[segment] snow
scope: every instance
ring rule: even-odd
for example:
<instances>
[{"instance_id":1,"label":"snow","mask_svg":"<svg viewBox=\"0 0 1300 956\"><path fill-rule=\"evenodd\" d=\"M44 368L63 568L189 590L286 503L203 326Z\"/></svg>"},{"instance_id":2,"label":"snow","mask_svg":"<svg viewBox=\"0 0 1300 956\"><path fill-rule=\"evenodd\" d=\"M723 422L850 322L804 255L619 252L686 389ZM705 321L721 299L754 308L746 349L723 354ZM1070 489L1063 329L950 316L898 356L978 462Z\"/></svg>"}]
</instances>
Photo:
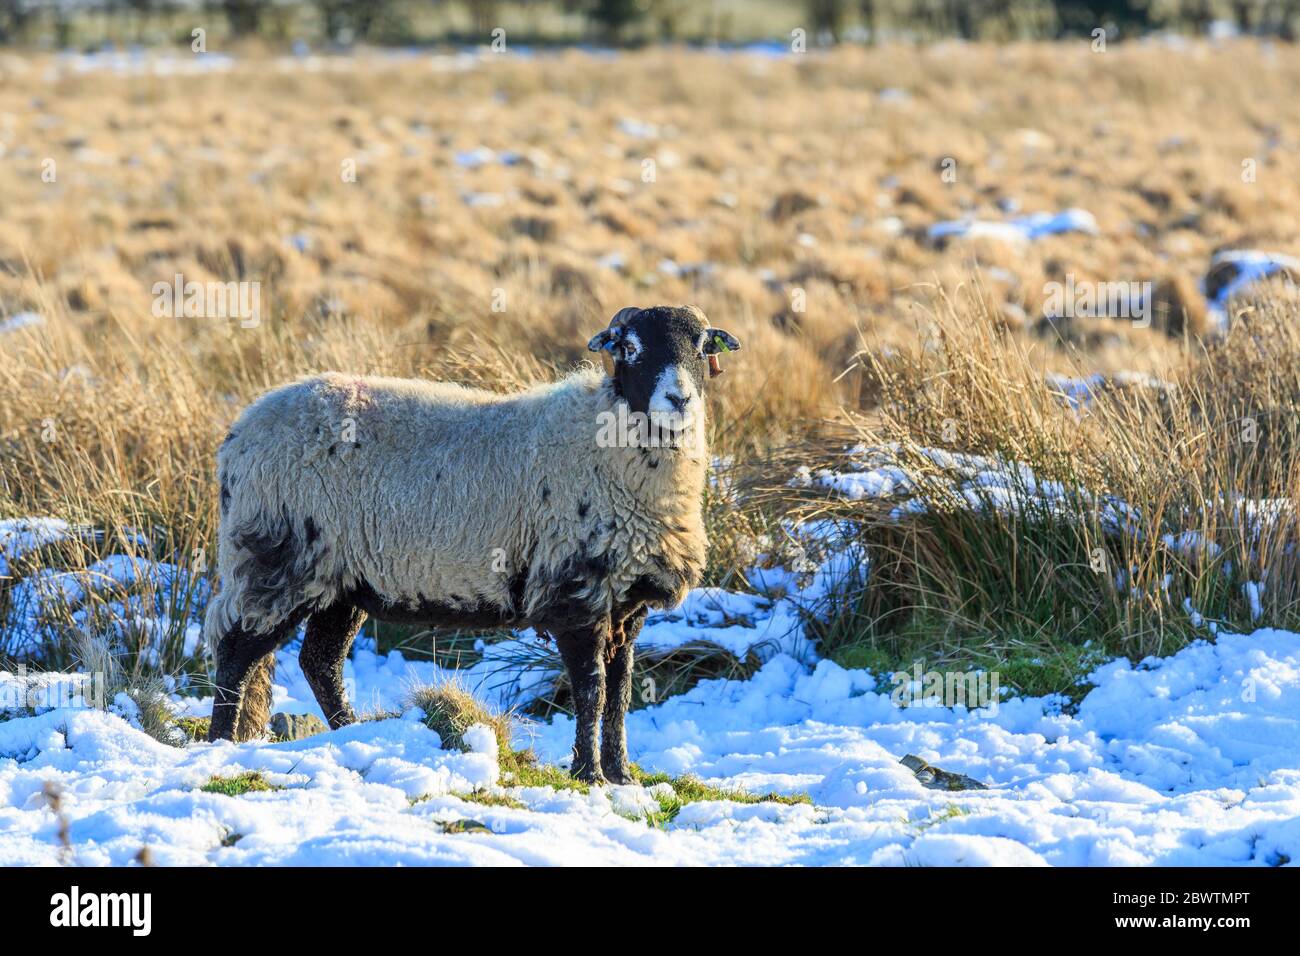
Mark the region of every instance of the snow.
<instances>
[{"instance_id":1,"label":"snow","mask_svg":"<svg viewBox=\"0 0 1300 956\"><path fill-rule=\"evenodd\" d=\"M1286 255L1255 250L1238 250L1221 251L1212 257L1208 274L1213 274L1217 271L1229 271L1232 278L1217 288L1213 297L1207 296L1208 309L1211 317L1220 330L1226 329L1228 322L1228 306L1231 300L1255 284L1274 275L1300 276L1300 259ZM1202 294L1208 293L1204 279L1201 285Z\"/></svg>"},{"instance_id":2,"label":"snow","mask_svg":"<svg viewBox=\"0 0 1300 956\"><path fill-rule=\"evenodd\" d=\"M1070 208L1054 214L1042 212L1003 221L967 219L940 222L928 227L928 237L936 241L952 238L977 239L981 238L1016 244L1038 239L1044 236L1072 232L1099 234L1098 224L1092 214L1082 209Z\"/></svg>"},{"instance_id":3,"label":"snow","mask_svg":"<svg viewBox=\"0 0 1300 956\"><path fill-rule=\"evenodd\" d=\"M467 169L476 169L495 164L507 166L517 165L523 161L523 157L517 152L509 150L498 152L486 146L480 146L473 149L457 152L454 159L457 166Z\"/></svg>"},{"instance_id":4,"label":"snow","mask_svg":"<svg viewBox=\"0 0 1300 956\"><path fill-rule=\"evenodd\" d=\"M188 76L231 72L235 65L234 57L219 53L183 54L147 51L139 47L126 50L100 50L88 52L61 52L55 60L56 68L51 71L51 79L64 73L83 74L108 73L129 76Z\"/></svg>"},{"instance_id":5,"label":"snow","mask_svg":"<svg viewBox=\"0 0 1300 956\"><path fill-rule=\"evenodd\" d=\"M1249 602L1252 622L1257 621L1263 615L1262 596L1266 585L1262 582L1246 582L1243 586L1243 591Z\"/></svg>"},{"instance_id":6,"label":"snow","mask_svg":"<svg viewBox=\"0 0 1300 956\"><path fill-rule=\"evenodd\" d=\"M634 787L597 788L587 795L533 787L509 791L525 808L479 805L456 796L498 784L495 742L487 728L470 728L470 753L450 752L413 715L358 724L296 742L164 746L110 712L65 707L0 722L0 859L12 864L52 864L59 858L58 821L42 795L47 782L59 787L76 863L125 865L147 844L161 865L490 864L1272 865L1300 857L1300 634L1262 630L1192 645L1170 658L1105 664L1091 678L1096 685L1071 716L1047 698L1008 700L991 709L901 708L891 703L888 682L823 661L811 669L785 654L775 656L747 681L712 681L628 717L633 758L646 768L685 773L752 791L808 792L815 804L693 802L662 829L646 825L654 794ZM925 789L897 760L904 752L986 782L991 789L948 793ZM213 774L228 776L255 770L280 789L230 797L198 790ZM572 721L558 718L530 728L543 759L562 761L571 743ZM445 824L466 818L484 824L482 832L448 832Z\"/></svg>"},{"instance_id":7,"label":"snow","mask_svg":"<svg viewBox=\"0 0 1300 956\"><path fill-rule=\"evenodd\" d=\"M1080 377L1071 377L1053 373L1046 376L1046 380L1053 390L1059 394L1065 407L1078 410L1090 407L1099 395L1113 388L1149 390L1161 394L1167 394L1176 390L1176 384L1138 372L1121 371L1111 374L1094 373Z\"/></svg>"},{"instance_id":8,"label":"snow","mask_svg":"<svg viewBox=\"0 0 1300 956\"><path fill-rule=\"evenodd\" d=\"M612 271L622 271L626 266L626 256L622 253L615 250L600 256L597 260L597 264L600 268Z\"/></svg>"},{"instance_id":9,"label":"snow","mask_svg":"<svg viewBox=\"0 0 1300 956\"><path fill-rule=\"evenodd\" d=\"M0 519L0 578L11 576L10 563L18 560L33 551L62 541L71 536L70 526L65 520L49 518Z\"/></svg>"},{"instance_id":10,"label":"snow","mask_svg":"<svg viewBox=\"0 0 1300 956\"><path fill-rule=\"evenodd\" d=\"M799 614L814 603L818 595L812 583L802 589L791 587L791 580L782 575L778 583L782 596L775 600L762 595L703 588L693 590L681 606L673 610L651 612L637 642L637 649L648 652L661 652L705 641L720 647L742 660L752 653L764 661L779 652L806 659L811 656L811 646L799 629ZM764 580L762 569L756 569L755 577L761 584ZM767 575L766 583L775 587L777 583L773 575Z\"/></svg>"},{"instance_id":11,"label":"snow","mask_svg":"<svg viewBox=\"0 0 1300 956\"><path fill-rule=\"evenodd\" d=\"M624 117L619 120L617 124L618 129L626 135L638 139L655 139L660 137L660 130L659 125L630 117Z\"/></svg>"},{"instance_id":12,"label":"snow","mask_svg":"<svg viewBox=\"0 0 1300 956\"><path fill-rule=\"evenodd\" d=\"M916 447L905 452L896 444L872 448L858 447L849 450L845 470L799 468L790 483L794 486L824 489L849 500L884 499L898 502L889 514L896 520L928 510L934 503L959 504L974 512L1013 513L1024 518L1063 517L1084 520L1094 514L1106 530L1135 530L1138 517L1127 504L1114 496L1038 477L1029 466L1002 458L948 451L940 448ZM927 466L922 475L912 462Z\"/></svg>"},{"instance_id":13,"label":"snow","mask_svg":"<svg viewBox=\"0 0 1300 956\"><path fill-rule=\"evenodd\" d=\"M499 193L481 192L466 190L461 193L461 200L470 208L495 208L505 205L508 197Z\"/></svg>"},{"instance_id":14,"label":"snow","mask_svg":"<svg viewBox=\"0 0 1300 956\"><path fill-rule=\"evenodd\" d=\"M68 611L73 622L84 625L98 608L109 612L122 629L130 625L148 633L166 634L173 609L188 608L195 619L186 630L186 653L195 653L199 635L198 621L211 589L205 579L178 565L122 555L109 555L78 571L64 571L45 566L19 580L10 590L8 611L0 637L0 651L10 655L38 655L52 625L48 622L61 610ZM61 540L71 532L63 522L29 524L33 519L25 519L28 523L0 522L0 574L4 569L3 554L16 558L30 549ZM6 544L4 524L18 524ZM137 589L145 593L127 593Z\"/></svg>"},{"instance_id":15,"label":"snow","mask_svg":"<svg viewBox=\"0 0 1300 956\"><path fill-rule=\"evenodd\" d=\"M24 328L36 327L45 324L45 318L38 313L29 311L17 313L6 318L0 319L0 334L14 332Z\"/></svg>"},{"instance_id":16,"label":"snow","mask_svg":"<svg viewBox=\"0 0 1300 956\"><path fill-rule=\"evenodd\" d=\"M748 680L704 680L689 691L635 710L627 718L630 754L642 767L756 793L807 793L813 804L697 802L659 826L645 819L660 808L655 792L637 787L601 787L587 794L536 787L504 789L493 730L476 724L463 734L469 752L452 751L402 702L411 685L454 679L496 708L520 707L551 692L560 667L553 646L530 630L478 646L474 663L456 670L378 650L364 631L345 666L346 689L365 721L291 743L163 745L141 731L136 705L123 694L101 709L102 690L71 674L0 673L0 862L43 865L60 861L59 821L44 793L57 789L76 864L125 866L147 845L161 865L463 864L1277 865L1300 857L1300 634L1268 629L1196 643L1167 658L1103 663L1090 677L1092 688L1073 711L1062 697L1013 698L994 688L965 704L919 696L920 673L878 674L821 660L804 624L839 594L864 583L870 564L842 521L822 520L783 528L792 541L778 566L765 537L745 575L754 592L699 587L676 609L653 612L637 641L642 654L699 646L721 648L758 668ZM207 586L180 565L108 555L81 572L42 567L13 584L6 640L42 641L42 602L59 601L75 615L92 603L149 634L177 626L169 617L188 595L187 652L194 653ZM993 506L1064 507L1082 493L1039 478L1018 463L936 449L915 449L948 484L948 492ZM843 473L806 473L801 480L862 495L914 493L893 449L853 448ZM575 722L562 714L544 722L520 720L514 746L532 746L544 761L566 766ZM25 519L0 523L0 558L11 561L75 531L57 520ZM277 655L274 710L321 715L297 661L297 641ZM906 754L988 785L985 790L930 790L898 761ZM259 771L276 789L232 797L199 789L214 775L228 776ZM1212 543L1190 531L1165 535L1163 546L1183 555L1213 554ZM1247 501L1242 513L1267 523L1287 502ZM210 714L211 697L176 696L179 714ZM478 792L506 794L523 806L474 802ZM1247 598L1258 605L1262 581L1247 585ZM1120 515L1120 503L1097 501Z\"/></svg>"}]
</instances>

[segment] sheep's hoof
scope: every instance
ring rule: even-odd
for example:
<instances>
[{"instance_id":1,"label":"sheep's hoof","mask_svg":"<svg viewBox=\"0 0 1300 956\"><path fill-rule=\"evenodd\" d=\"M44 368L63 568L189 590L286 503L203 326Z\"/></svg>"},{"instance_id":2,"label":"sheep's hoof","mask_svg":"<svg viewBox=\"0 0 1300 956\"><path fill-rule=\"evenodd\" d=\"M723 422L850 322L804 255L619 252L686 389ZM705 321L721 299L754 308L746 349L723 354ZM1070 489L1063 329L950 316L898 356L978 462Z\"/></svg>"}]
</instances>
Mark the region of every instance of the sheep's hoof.
<instances>
[{"instance_id":1,"label":"sheep's hoof","mask_svg":"<svg viewBox=\"0 0 1300 956\"><path fill-rule=\"evenodd\" d=\"M633 785L638 783L629 766L625 765L623 767L614 769L604 768L604 775L610 783L618 785Z\"/></svg>"},{"instance_id":2,"label":"sheep's hoof","mask_svg":"<svg viewBox=\"0 0 1300 956\"><path fill-rule=\"evenodd\" d=\"M571 771L571 776L575 779L583 783L593 786L605 786L610 783L601 772L584 768L575 771Z\"/></svg>"}]
</instances>

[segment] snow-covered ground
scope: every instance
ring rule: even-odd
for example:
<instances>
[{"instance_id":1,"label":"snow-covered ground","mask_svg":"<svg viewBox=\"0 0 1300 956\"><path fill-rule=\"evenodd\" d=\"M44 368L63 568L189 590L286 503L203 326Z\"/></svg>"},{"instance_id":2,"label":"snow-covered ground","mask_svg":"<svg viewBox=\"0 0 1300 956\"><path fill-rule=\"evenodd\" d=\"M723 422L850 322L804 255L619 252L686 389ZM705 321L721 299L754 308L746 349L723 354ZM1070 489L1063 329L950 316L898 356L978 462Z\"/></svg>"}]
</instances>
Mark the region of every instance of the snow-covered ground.
<instances>
[{"instance_id":1,"label":"snow-covered ground","mask_svg":"<svg viewBox=\"0 0 1300 956\"><path fill-rule=\"evenodd\" d=\"M646 769L688 774L756 792L807 792L814 805L692 803L664 828L648 825L642 811L656 806L641 788L606 787L585 795L542 788L510 790L526 809L467 802L455 796L498 784L495 742L484 732L472 753L448 752L414 715L370 722L290 743L162 745L132 726L129 705L100 710L65 706L0 721L0 863L47 864L61 860L60 820L44 796L47 783L57 787L75 863L127 864L147 845L158 864L1058 864L1281 864L1300 859L1300 634L1270 630L1226 635L1136 667L1118 660L1096 670L1093 689L1071 715L1053 698L1001 700L985 709L898 704L893 680L819 661L799 635L796 602L823 587L830 562L789 598L697 591L682 610L655 618L640 639L647 648L704 637L737 650L755 649L767 662L749 681L711 681L628 717L632 756ZM410 683L436 677L433 664L377 655L363 643L347 666L353 695L362 707L392 708ZM989 789L951 792L926 789L898 760L909 753L987 784ZM572 720L560 717L520 731L546 761L563 762L572 739ZM277 709L316 712L292 652L278 662ZM212 775L232 775L254 769L285 788L231 797L199 790ZM506 682L486 696L527 695L530 686ZM477 820L488 829L457 833L447 822ZM17 676L1 675L0 696L16 691ZM485 692L491 680L481 673L468 675ZM211 702L190 701L196 714Z\"/></svg>"},{"instance_id":2,"label":"snow-covered ground","mask_svg":"<svg viewBox=\"0 0 1300 956\"><path fill-rule=\"evenodd\" d=\"M911 676L849 671L820 658L802 623L842 586L861 586L869 563L836 521L789 528L799 548L779 566L746 573L761 594L698 588L679 609L652 614L637 644L644 654L706 643L763 663L748 681L710 681L629 716L631 755L645 768L759 793L807 793L813 804L689 803L668 825L652 825L644 816L659 804L641 787L608 787L586 795L543 788L509 790L524 807L481 804L457 796L501 790L495 740L485 731L471 754L450 750L411 713L291 742L169 746L143 734L127 697L88 709L70 695L49 699L68 677L0 674L0 863L127 864L146 846L161 864L621 863L992 864L1286 864L1300 855L1300 634L1270 630L1241 635L1206 629L1216 639L1134 667L1121 659L1099 667L1077 709L1058 698L1008 699L996 689L968 708L926 700ZM37 649L45 639L43 602L79 602L97 595L118 618L160 634L183 592L196 619L208 593L179 566L108 556L82 573L37 569L13 587L4 633L9 645ZM559 666L553 649L529 630L480 647L474 664L454 672L392 652L382 656L363 633L346 668L349 694L362 712L397 712L409 687L453 677L497 708L523 705L549 691ZM1014 463L929 449L931 460L972 508L1023 506L1028 496L1050 509L1073 497ZM887 449L850 449L842 472L800 472L794 483L821 486L847 498L898 497L900 508L925 507L924 495ZM37 519L0 522L0 570L80 531L61 522ZM291 645L278 656L275 710L320 715ZM531 745L546 762L564 764L574 731L570 717L521 724L516 746ZM987 785L987 790L929 790L898 760L908 753ZM232 797L199 790L212 777L257 770L280 789ZM209 714L212 699L184 695L175 705L189 715ZM1092 502L1123 524L1122 502ZM456 819L484 824L470 833L446 827ZM1169 548L1198 547L1184 536L1166 536ZM198 627L186 627L185 653L194 653ZM150 600L129 595L146 584ZM67 822L70 848L58 835Z\"/></svg>"}]
</instances>

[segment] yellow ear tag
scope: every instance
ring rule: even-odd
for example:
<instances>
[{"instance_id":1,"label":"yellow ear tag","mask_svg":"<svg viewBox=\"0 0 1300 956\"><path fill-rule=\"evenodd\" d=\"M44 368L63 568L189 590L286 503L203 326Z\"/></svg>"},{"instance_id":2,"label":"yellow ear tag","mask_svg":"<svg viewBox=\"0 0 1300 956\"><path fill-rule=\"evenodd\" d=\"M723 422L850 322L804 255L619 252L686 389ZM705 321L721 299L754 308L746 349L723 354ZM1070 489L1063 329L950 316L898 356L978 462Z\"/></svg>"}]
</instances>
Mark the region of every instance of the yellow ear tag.
<instances>
[{"instance_id":1,"label":"yellow ear tag","mask_svg":"<svg viewBox=\"0 0 1300 956\"><path fill-rule=\"evenodd\" d=\"M715 335L714 339L714 343L717 348L725 352L730 352L731 350L722 337Z\"/></svg>"}]
</instances>

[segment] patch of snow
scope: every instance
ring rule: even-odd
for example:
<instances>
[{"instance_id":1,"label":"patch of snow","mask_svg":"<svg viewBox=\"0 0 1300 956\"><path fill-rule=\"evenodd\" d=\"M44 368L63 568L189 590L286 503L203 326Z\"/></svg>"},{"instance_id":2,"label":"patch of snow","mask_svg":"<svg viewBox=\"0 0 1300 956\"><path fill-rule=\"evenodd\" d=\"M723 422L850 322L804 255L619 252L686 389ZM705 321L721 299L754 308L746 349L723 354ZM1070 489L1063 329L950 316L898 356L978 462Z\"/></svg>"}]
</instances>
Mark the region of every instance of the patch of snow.
<instances>
[{"instance_id":1,"label":"patch of snow","mask_svg":"<svg viewBox=\"0 0 1300 956\"><path fill-rule=\"evenodd\" d=\"M1070 208L1058 213L1037 213L1004 221L977 220L972 218L940 222L929 227L927 234L932 241L954 238L975 239L983 238L1010 243L1022 243L1038 239L1048 235L1077 232L1095 235L1099 233L1098 225L1090 212L1076 208Z\"/></svg>"},{"instance_id":2,"label":"patch of snow","mask_svg":"<svg viewBox=\"0 0 1300 956\"><path fill-rule=\"evenodd\" d=\"M45 323L44 317L38 313L30 311L23 311L0 320L0 334L14 332L24 328L38 327Z\"/></svg>"},{"instance_id":3,"label":"patch of snow","mask_svg":"<svg viewBox=\"0 0 1300 956\"><path fill-rule=\"evenodd\" d=\"M468 206L472 208L497 208L505 205L507 197L499 193L468 191L461 192L461 199Z\"/></svg>"},{"instance_id":4,"label":"patch of snow","mask_svg":"<svg viewBox=\"0 0 1300 956\"><path fill-rule=\"evenodd\" d=\"M73 536L69 524L61 519L47 518L0 519L0 578L11 576L10 563L33 551L67 539Z\"/></svg>"},{"instance_id":5,"label":"patch of snow","mask_svg":"<svg viewBox=\"0 0 1300 956\"><path fill-rule=\"evenodd\" d=\"M1081 377L1072 377L1051 373L1046 376L1047 383L1061 395L1064 404L1073 409L1083 409L1092 405L1098 395L1116 387L1145 389L1164 394L1174 392L1176 385L1153 376L1131 371L1119 371L1111 374L1095 373Z\"/></svg>"},{"instance_id":6,"label":"patch of snow","mask_svg":"<svg viewBox=\"0 0 1300 956\"><path fill-rule=\"evenodd\" d=\"M626 267L627 262L626 257L622 252L616 251L612 251L599 257L596 262L599 267L605 269L613 271L623 271Z\"/></svg>"},{"instance_id":7,"label":"patch of snow","mask_svg":"<svg viewBox=\"0 0 1300 956\"><path fill-rule=\"evenodd\" d=\"M1265 590L1265 584L1261 582L1245 582L1243 586L1243 592L1249 603L1252 622L1258 620L1263 615L1262 596Z\"/></svg>"},{"instance_id":8,"label":"patch of snow","mask_svg":"<svg viewBox=\"0 0 1300 956\"><path fill-rule=\"evenodd\" d=\"M1300 259L1286 255L1255 250L1224 250L1212 257L1207 277L1217 272L1230 277L1218 286L1211 297L1204 278L1201 283L1201 293L1206 295L1209 315L1221 331L1226 329L1228 321L1227 307L1232 299L1260 281L1276 275L1300 276Z\"/></svg>"},{"instance_id":9,"label":"patch of snow","mask_svg":"<svg viewBox=\"0 0 1300 956\"><path fill-rule=\"evenodd\" d=\"M840 471L800 468L792 478L790 485L825 489L851 500L878 499L899 499L890 514L895 520L928 510L934 501L960 504L974 512L989 511L1026 517L1063 517L1078 518L1095 513L1105 530L1137 530L1139 515L1124 502L1114 496L1038 477L1029 466L1000 458L920 447L910 451L932 467L924 476L917 474L912 464L902 461L899 446L872 448L854 448L849 455L850 467Z\"/></svg>"},{"instance_id":10,"label":"patch of snow","mask_svg":"<svg viewBox=\"0 0 1300 956\"><path fill-rule=\"evenodd\" d=\"M162 637L170 631L174 614L187 609L193 622L185 629L184 642L188 654L197 651L200 620L211 590L207 580L178 565L122 555L109 555L76 572L43 567L16 582L10 590L8 612L0 639L0 651L13 656L41 657L43 646L54 639L52 618L67 615L74 625L87 625L95 613L106 614L119 632L131 627L146 635Z\"/></svg>"},{"instance_id":11,"label":"patch of snow","mask_svg":"<svg viewBox=\"0 0 1300 956\"><path fill-rule=\"evenodd\" d=\"M230 72L237 63L233 57L222 53L184 54L147 50L136 47L125 50L108 49L86 52L62 52L54 59L54 69L60 73L89 74L105 72L123 76L188 76Z\"/></svg>"},{"instance_id":12,"label":"patch of snow","mask_svg":"<svg viewBox=\"0 0 1300 956\"><path fill-rule=\"evenodd\" d=\"M488 165L499 164L505 166L515 166L524 162L525 158L521 153L511 150L497 151L485 146L480 146L470 150L456 152L454 159L457 166L468 169L477 169Z\"/></svg>"},{"instance_id":13,"label":"patch of snow","mask_svg":"<svg viewBox=\"0 0 1300 956\"><path fill-rule=\"evenodd\" d=\"M625 117L619 120L617 125L619 130L629 136L639 139L657 139L661 134L660 127L656 124L629 117Z\"/></svg>"}]
</instances>

